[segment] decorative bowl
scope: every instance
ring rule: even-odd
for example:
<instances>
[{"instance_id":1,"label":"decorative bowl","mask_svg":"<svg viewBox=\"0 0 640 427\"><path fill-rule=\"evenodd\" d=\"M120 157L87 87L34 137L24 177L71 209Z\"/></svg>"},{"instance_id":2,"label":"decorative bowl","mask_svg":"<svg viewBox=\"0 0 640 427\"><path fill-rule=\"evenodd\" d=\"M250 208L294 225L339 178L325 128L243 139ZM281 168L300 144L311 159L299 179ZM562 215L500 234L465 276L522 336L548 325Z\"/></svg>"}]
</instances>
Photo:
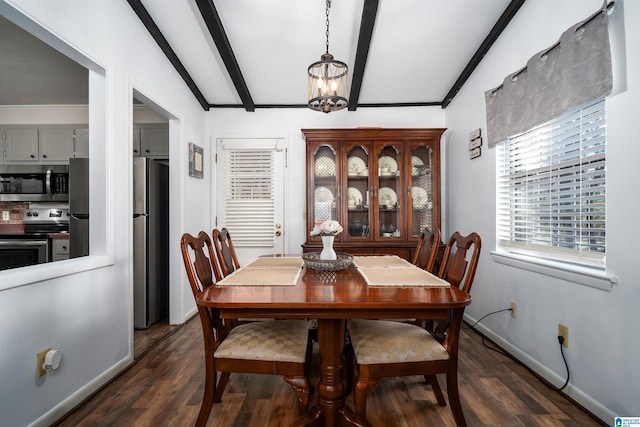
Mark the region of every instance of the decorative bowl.
<instances>
[{"instance_id":1,"label":"decorative bowl","mask_svg":"<svg viewBox=\"0 0 640 427\"><path fill-rule=\"evenodd\" d=\"M337 252L337 260L320 260L320 252L309 252L302 254L302 258L306 266L311 269L319 271L339 271L347 268L353 263L353 255L345 253Z\"/></svg>"}]
</instances>

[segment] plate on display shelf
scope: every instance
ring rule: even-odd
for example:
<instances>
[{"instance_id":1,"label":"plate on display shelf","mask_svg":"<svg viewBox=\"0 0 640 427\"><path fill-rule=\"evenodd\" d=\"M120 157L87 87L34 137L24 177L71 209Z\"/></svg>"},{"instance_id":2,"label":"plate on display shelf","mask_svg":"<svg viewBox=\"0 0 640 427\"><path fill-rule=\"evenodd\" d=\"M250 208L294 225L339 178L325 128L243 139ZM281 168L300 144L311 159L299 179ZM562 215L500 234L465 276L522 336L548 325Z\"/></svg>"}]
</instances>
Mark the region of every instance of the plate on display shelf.
<instances>
[{"instance_id":1,"label":"plate on display shelf","mask_svg":"<svg viewBox=\"0 0 640 427\"><path fill-rule=\"evenodd\" d=\"M428 195L427 191L423 188L419 187L412 187L412 197L413 201L412 202L413 208L417 209L421 209L427 206L428 200Z\"/></svg>"},{"instance_id":2,"label":"plate on display shelf","mask_svg":"<svg viewBox=\"0 0 640 427\"><path fill-rule=\"evenodd\" d=\"M352 187L348 187L348 209L351 210L356 209L357 205L362 205L363 201L362 194L357 188Z\"/></svg>"},{"instance_id":3,"label":"plate on display shelf","mask_svg":"<svg viewBox=\"0 0 640 427\"><path fill-rule=\"evenodd\" d=\"M329 188L325 187L317 187L314 193L315 201L320 202L332 203L335 199L333 193Z\"/></svg>"},{"instance_id":4,"label":"plate on display shelf","mask_svg":"<svg viewBox=\"0 0 640 427\"><path fill-rule=\"evenodd\" d=\"M360 176L364 175L364 172L367 167L364 161L361 158L353 156L355 157L349 157L347 161L348 172L348 176Z\"/></svg>"},{"instance_id":5,"label":"plate on display shelf","mask_svg":"<svg viewBox=\"0 0 640 427\"><path fill-rule=\"evenodd\" d=\"M412 168L412 176L414 176L418 175L420 166L424 166L424 162L420 158L416 156L412 156L411 160Z\"/></svg>"},{"instance_id":6,"label":"plate on display shelf","mask_svg":"<svg viewBox=\"0 0 640 427\"><path fill-rule=\"evenodd\" d=\"M380 170L380 175L385 176L391 175L395 175L398 170L398 165L395 159L389 156L383 156L378 159L378 166ZM386 172L383 172L383 168L387 170Z\"/></svg>"},{"instance_id":7,"label":"plate on display shelf","mask_svg":"<svg viewBox=\"0 0 640 427\"><path fill-rule=\"evenodd\" d=\"M336 165L334 160L328 157L320 157L315 160L315 175L318 177L334 177L336 174Z\"/></svg>"},{"instance_id":8,"label":"plate on display shelf","mask_svg":"<svg viewBox=\"0 0 640 427\"><path fill-rule=\"evenodd\" d=\"M392 188L386 187L381 187L378 192L379 200L379 207L395 207L398 200L396 192Z\"/></svg>"}]
</instances>

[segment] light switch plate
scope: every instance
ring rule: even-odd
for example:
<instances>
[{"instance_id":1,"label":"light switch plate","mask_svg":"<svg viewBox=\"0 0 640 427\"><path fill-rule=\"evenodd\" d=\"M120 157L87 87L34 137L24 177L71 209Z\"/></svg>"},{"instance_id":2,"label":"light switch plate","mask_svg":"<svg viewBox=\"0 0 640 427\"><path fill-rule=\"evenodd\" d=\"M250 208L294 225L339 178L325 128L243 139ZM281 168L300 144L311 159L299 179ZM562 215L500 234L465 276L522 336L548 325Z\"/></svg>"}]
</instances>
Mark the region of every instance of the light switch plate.
<instances>
[{"instance_id":1,"label":"light switch plate","mask_svg":"<svg viewBox=\"0 0 640 427\"><path fill-rule=\"evenodd\" d=\"M481 136L481 129L479 128L470 133L469 140L471 141Z\"/></svg>"},{"instance_id":2,"label":"light switch plate","mask_svg":"<svg viewBox=\"0 0 640 427\"><path fill-rule=\"evenodd\" d=\"M2 220L5 221L9 221L10 217L10 211L2 211Z\"/></svg>"}]
</instances>

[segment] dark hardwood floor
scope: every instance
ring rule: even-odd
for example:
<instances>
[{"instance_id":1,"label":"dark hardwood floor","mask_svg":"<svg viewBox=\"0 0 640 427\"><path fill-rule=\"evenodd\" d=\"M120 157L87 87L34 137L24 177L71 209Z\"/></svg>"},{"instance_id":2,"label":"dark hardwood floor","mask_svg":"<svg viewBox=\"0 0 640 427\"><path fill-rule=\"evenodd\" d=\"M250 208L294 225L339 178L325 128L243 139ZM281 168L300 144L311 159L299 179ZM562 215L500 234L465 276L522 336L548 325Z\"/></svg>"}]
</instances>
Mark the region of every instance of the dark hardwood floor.
<instances>
[{"instance_id":1,"label":"dark hardwood floor","mask_svg":"<svg viewBox=\"0 0 640 427\"><path fill-rule=\"evenodd\" d=\"M195 317L182 327L168 326L166 322L144 331L136 331L136 363L78 408L55 425L62 426L193 426L197 416L202 396L204 380L203 345L199 319ZM460 349L459 386L463 408L468 426L577 426L606 426L560 394L547 387L522 365L508 357L486 348L477 334L469 329L463 329ZM295 394L280 376L232 374L221 403L214 406L207 425L220 427L265 426L287 426L296 416ZM374 427L425 426L453 426L454 422L449 407L438 406L431 390L421 377L413 377L383 380L368 398L368 419ZM443 377L439 383L446 389ZM318 373L312 372L312 381ZM346 402L352 406L350 396Z\"/></svg>"}]
</instances>

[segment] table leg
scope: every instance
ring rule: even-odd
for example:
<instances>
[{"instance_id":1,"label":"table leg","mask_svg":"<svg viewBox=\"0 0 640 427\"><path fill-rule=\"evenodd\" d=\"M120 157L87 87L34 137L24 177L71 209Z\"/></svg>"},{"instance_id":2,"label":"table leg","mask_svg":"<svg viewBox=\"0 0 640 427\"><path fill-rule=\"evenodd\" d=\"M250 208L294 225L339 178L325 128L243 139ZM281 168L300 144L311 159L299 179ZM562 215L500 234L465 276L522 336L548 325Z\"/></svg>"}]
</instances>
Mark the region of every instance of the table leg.
<instances>
[{"instance_id":1,"label":"table leg","mask_svg":"<svg viewBox=\"0 0 640 427\"><path fill-rule=\"evenodd\" d=\"M363 427L370 426L365 420L360 418L345 405L345 383L342 377L342 358L346 325L346 319L318 319L318 340L321 360L319 381L317 387L318 399L317 404L306 414L295 420L292 426L325 426L336 427L349 425Z\"/></svg>"}]
</instances>

